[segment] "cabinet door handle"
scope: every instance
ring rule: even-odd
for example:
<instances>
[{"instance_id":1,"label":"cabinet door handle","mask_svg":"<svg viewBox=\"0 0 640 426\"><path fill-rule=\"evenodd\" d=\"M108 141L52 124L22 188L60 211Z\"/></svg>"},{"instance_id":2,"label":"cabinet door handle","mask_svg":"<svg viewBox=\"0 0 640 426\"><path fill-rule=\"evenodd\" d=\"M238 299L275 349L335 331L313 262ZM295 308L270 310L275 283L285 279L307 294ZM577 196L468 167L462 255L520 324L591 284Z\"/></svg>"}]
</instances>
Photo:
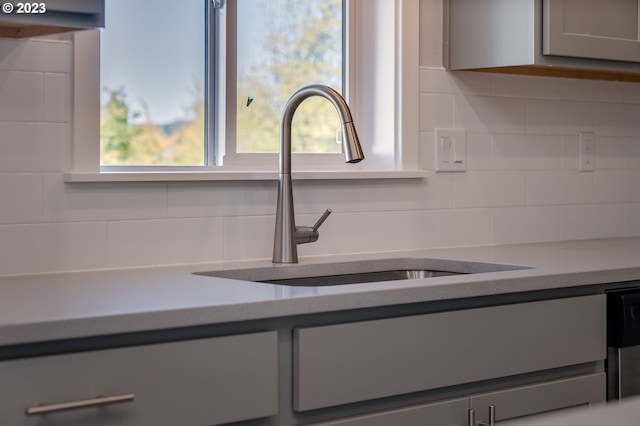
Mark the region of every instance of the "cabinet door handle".
<instances>
[{"instance_id":1,"label":"cabinet door handle","mask_svg":"<svg viewBox=\"0 0 640 426\"><path fill-rule=\"evenodd\" d=\"M489 419L488 423L480 422L478 422L477 426L495 426L495 405L490 405L489 408ZM475 410L473 409L469 409L468 412L468 426L476 426L475 417Z\"/></svg>"},{"instance_id":2,"label":"cabinet door handle","mask_svg":"<svg viewBox=\"0 0 640 426\"><path fill-rule=\"evenodd\" d=\"M82 408L95 407L103 406L113 404L132 402L135 398L135 394L122 394L120 395L102 397L98 397L90 399L54 404L40 405L28 408L24 411L27 416L41 415L53 413L57 412Z\"/></svg>"}]
</instances>

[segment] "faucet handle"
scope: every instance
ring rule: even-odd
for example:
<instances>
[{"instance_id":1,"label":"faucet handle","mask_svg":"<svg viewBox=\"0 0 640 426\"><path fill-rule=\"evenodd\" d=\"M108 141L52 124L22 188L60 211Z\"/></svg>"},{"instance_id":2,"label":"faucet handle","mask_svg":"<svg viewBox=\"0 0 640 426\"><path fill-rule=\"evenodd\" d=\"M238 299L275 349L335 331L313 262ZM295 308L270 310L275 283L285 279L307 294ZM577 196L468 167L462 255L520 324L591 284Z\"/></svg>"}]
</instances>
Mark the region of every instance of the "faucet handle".
<instances>
[{"instance_id":1,"label":"faucet handle","mask_svg":"<svg viewBox=\"0 0 640 426\"><path fill-rule=\"evenodd\" d=\"M332 209L328 208L321 216L318 220L313 226L312 229L313 232L317 232L319 228L324 222L332 212Z\"/></svg>"},{"instance_id":2,"label":"faucet handle","mask_svg":"<svg viewBox=\"0 0 640 426\"><path fill-rule=\"evenodd\" d=\"M302 226L296 226L295 230L296 244L301 244L314 242L318 240L319 236L318 229L332 212L332 209L327 209L313 226L314 227Z\"/></svg>"}]
</instances>

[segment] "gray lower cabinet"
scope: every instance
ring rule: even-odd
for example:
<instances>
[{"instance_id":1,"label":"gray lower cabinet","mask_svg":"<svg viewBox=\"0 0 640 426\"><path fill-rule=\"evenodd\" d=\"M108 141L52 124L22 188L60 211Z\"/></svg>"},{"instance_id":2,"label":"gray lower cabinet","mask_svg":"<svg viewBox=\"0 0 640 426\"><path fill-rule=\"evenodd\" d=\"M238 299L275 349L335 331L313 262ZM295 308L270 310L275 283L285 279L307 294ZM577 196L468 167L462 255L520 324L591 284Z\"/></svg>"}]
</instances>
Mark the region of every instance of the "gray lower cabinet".
<instances>
[{"instance_id":1,"label":"gray lower cabinet","mask_svg":"<svg viewBox=\"0 0 640 426\"><path fill-rule=\"evenodd\" d=\"M469 408L469 402L468 398L460 398L429 404L417 405L399 409L390 410L372 414L344 419L326 423L318 424L314 426L388 426L392 425L413 426L465 426L468 417L467 412Z\"/></svg>"},{"instance_id":2,"label":"gray lower cabinet","mask_svg":"<svg viewBox=\"0 0 640 426\"><path fill-rule=\"evenodd\" d=\"M598 361L606 358L606 300L604 294L411 316L317 327L294 329L294 379L293 400L294 410L299 412L470 383Z\"/></svg>"},{"instance_id":3,"label":"gray lower cabinet","mask_svg":"<svg viewBox=\"0 0 640 426\"><path fill-rule=\"evenodd\" d=\"M418 405L318 424L314 426L387 426L391 425L414 426L477 426L481 423L489 424L489 406L494 405L496 423L548 412L579 407L585 407L605 402L606 396L605 387L606 380L604 372L560 380L550 381L532 385L517 387L429 404ZM470 415L470 409L474 409L474 415Z\"/></svg>"},{"instance_id":4,"label":"gray lower cabinet","mask_svg":"<svg viewBox=\"0 0 640 426\"><path fill-rule=\"evenodd\" d=\"M60 426L177 426L209 426L276 415L278 410L278 365L277 332L274 331L114 349L6 361L0 362L0 380L3 390L0 400L0 425L23 426L55 425Z\"/></svg>"},{"instance_id":5,"label":"gray lower cabinet","mask_svg":"<svg viewBox=\"0 0 640 426\"><path fill-rule=\"evenodd\" d=\"M555 411L580 407L585 407L606 402L606 376L604 372L588 375L495 391L471 396L470 401L470 407L475 413L476 424L489 422L489 406L495 406L495 422L500 422Z\"/></svg>"}]
</instances>

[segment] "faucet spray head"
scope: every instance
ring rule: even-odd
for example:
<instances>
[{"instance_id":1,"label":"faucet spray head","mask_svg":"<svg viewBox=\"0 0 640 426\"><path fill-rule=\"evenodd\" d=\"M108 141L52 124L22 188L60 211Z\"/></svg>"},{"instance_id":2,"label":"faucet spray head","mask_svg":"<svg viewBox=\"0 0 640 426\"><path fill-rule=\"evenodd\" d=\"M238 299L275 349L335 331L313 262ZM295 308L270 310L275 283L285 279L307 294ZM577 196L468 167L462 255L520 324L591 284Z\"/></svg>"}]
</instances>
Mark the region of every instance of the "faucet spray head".
<instances>
[{"instance_id":1,"label":"faucet spray head","mask_svg":"<svg viewBox=\"0 0 640 426\"><path fill-rule=\"evenodd\" d=\"M365 158L363 153L355 127L353 122L351 121L342 124L343 131L343 143L345 158L346 163L357 163Z\"/></svg>"}]
</instances>

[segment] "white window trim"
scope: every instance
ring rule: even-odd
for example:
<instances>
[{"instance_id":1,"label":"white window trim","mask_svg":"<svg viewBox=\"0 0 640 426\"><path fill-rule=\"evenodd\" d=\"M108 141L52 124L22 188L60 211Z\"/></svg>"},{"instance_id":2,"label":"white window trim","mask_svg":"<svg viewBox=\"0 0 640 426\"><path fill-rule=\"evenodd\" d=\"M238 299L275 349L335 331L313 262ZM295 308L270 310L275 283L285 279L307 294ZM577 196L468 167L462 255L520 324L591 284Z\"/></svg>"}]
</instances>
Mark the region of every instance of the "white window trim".
<instances>
[{"instance_id":1,"label":"white window trim","mask_svg":"<svg viewBox=\"0 0 640 426\"><path fill-rule=\"evenodd\" d=\"M354 4L351 25L355 25L355 37L351 37L348 49L356 53L347 84L353 101L352 114L364 146L366 161L342 167L342 161L332 162L330 166L319 166L317 161L307 165L302 158L294 157L293 179L359 179L421 178L431 174L419 168L419 0L351 0ZM277 179L277 161L266 166L262 163L226 166L169 167L99 168L100 77L99 31L82 31L74 34L72 146L69 171L64 174L66 182L135 181L267 180ZM383 9L392 3L394 20L390 21Z\"/></svg>"}]
</instances>

